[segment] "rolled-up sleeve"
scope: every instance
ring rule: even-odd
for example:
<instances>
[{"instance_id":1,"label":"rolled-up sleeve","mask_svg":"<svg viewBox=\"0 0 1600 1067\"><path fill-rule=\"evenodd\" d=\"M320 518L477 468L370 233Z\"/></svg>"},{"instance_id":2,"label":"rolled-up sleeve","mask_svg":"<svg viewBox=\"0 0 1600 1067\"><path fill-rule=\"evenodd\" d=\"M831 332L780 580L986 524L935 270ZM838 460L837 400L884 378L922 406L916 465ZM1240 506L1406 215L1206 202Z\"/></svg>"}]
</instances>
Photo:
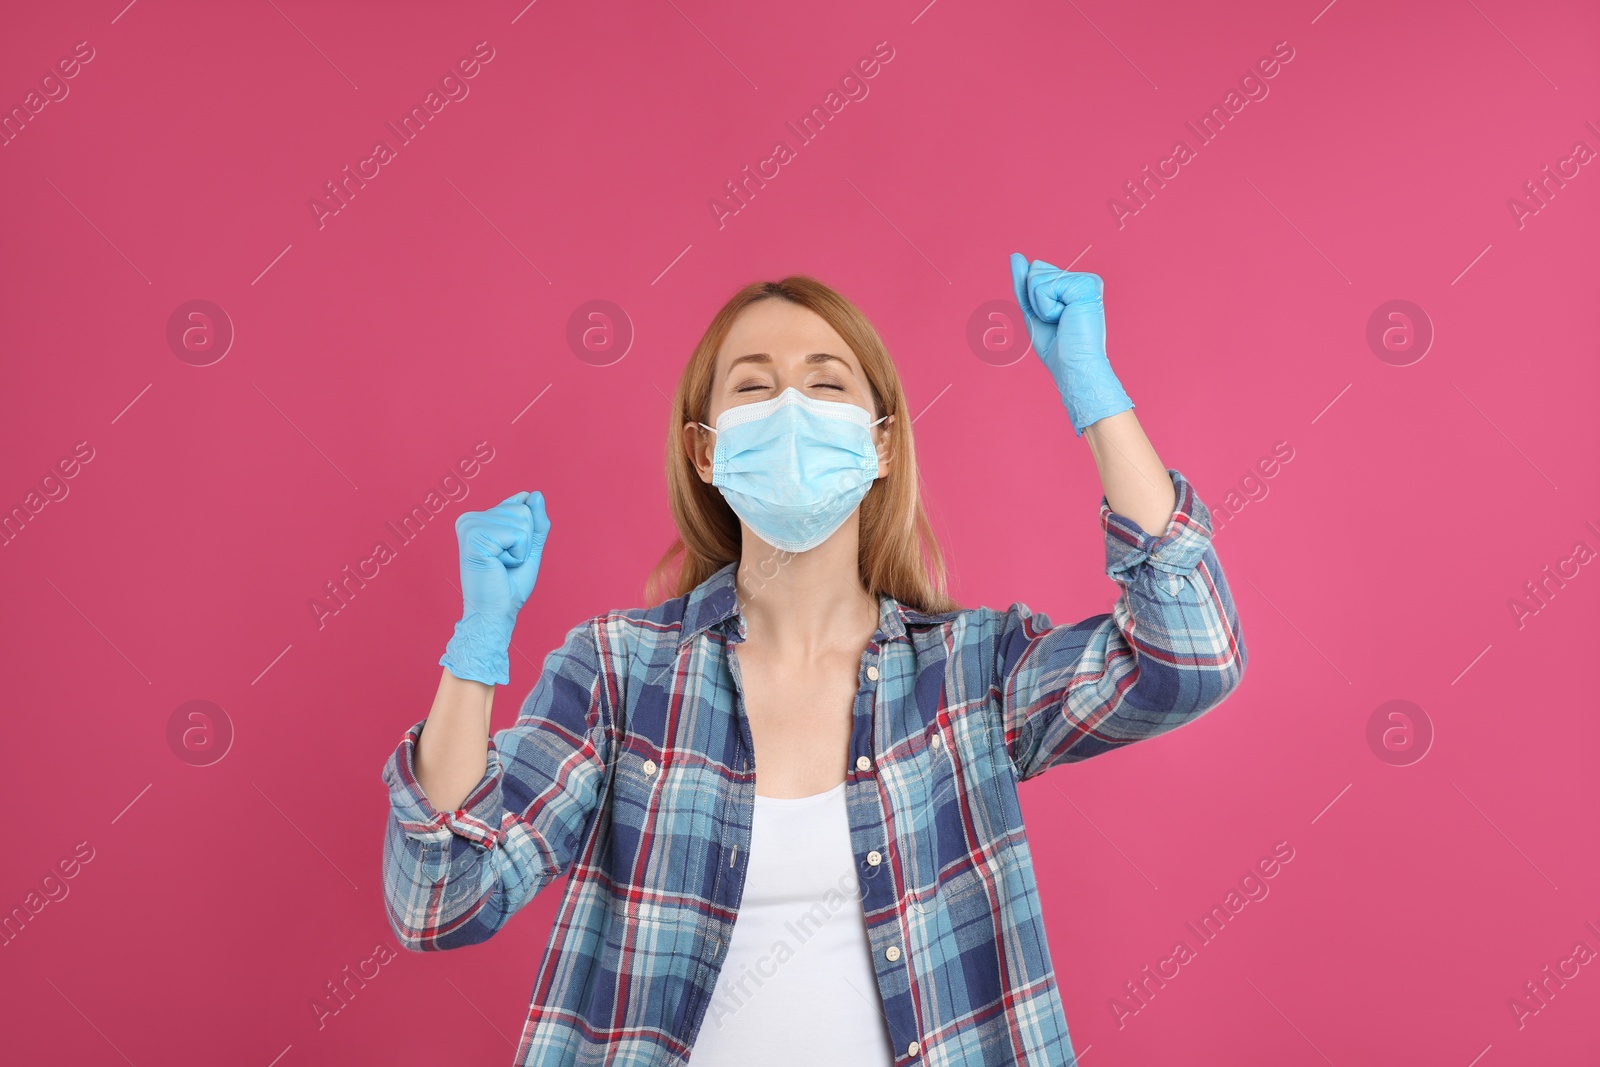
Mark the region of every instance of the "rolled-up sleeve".
<instances>
[{"instance_id":1,"label":"rolled-up sleeve","mask_svg":"<svg viewBox=\"0 0 1600 1067\"><path fill-rule=\"evenodd\" d=\"M382 768L391 801L383 848L383 881L389 921L402 946L419 951L448 949L483 942L543 888L567 872L599 815L610 762L615 685L602 654L603 624L597 617L570 629L561 647L550 652L513 725L489 737L485 774L454 812L436 811L417 782L414 755L427 719L409 728Z\"/></svg>"},{"instance_id":2,"label":"rolled-up sleeve","mask_svg":"<svg viewBox=\"0 0 1600 1067\"><path fill-rule=\"evenodd\" d=\"M1121 589L1113 610L1072 625L1053 626L1048 616L1015 602L1006 612L990 611L978 624L988 630L981 644L990 660L990 704L996 710L1019 782L1059 764L1074 762L1166 732L1191 721L1222 701L1240 682L1247 658L1233 600L1214 550L1208 510L1178 470L1168 470L1176 492L1175 508L1164 533L1155 537L1112 510L1102 497L1100 516L1106 544L1106 573Z\"/></svg>"}]
</instances>

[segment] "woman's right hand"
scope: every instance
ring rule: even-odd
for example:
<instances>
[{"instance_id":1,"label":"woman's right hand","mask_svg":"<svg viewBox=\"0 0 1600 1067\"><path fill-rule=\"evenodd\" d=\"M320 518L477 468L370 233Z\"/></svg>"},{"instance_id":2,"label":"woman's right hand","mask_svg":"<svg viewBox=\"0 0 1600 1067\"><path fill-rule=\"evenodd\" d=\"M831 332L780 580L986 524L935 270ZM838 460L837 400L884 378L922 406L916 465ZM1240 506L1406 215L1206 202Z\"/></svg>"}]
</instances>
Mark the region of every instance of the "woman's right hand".
<instances>
[{"instance_id":1,"label":"woman's right hand","mask_svg":"<svg viewBox=\"0 0 1600 1067\"><path fill-rule=\"evenodd\" d=\"M523 491L484 511L462 513L456 521L463 605L462 617L439 663L460 678L502 685L509 683L509 644L516 617L533 590L551 523L546 513L542 493Z\"/></svg>"}]
</instances>

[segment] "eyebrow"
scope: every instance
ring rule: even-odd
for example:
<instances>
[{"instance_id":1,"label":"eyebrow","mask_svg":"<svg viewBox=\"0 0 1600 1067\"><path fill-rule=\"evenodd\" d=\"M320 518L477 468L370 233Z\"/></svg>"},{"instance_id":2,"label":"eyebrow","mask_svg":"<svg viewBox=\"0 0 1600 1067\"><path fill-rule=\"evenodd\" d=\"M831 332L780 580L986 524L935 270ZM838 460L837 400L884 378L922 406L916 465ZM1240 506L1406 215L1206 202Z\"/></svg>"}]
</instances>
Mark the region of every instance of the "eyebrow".
<instances>
[{"instance_id":1,"label":"eyebrow","mask_svg":"<svg viewBox=\"0 0 1600 1067\"><path fill-rule=\"evenodd\" d=\"M729 375L738 365L747 362L771 363L773 358L769 354L764 352L743 355L736 358L729 363L728 368ZM836 355L824 352L812 352L805 357L805 362L809 364L816 364L831 360L844 364L847 370L853 371L848 362Z\"/></svg>"}]
</instances>

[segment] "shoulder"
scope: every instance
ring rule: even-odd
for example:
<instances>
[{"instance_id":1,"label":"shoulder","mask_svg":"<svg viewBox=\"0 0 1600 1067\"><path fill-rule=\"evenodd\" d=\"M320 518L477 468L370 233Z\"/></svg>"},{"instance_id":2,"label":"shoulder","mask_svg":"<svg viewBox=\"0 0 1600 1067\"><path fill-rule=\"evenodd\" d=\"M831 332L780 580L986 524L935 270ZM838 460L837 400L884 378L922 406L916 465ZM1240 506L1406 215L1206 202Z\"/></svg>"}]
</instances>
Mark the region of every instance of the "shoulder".
<instances>
[{"instance_id":1,"label":"shoulder","mask_svg":"<svg viewBox=\"0 0 1600 1067\"><path fill-rule=\"evenodd\" d=\"M593 617L589 624L614 635L634 641L647 641L676 640L683 632L686 616L687 596L672 599L651 607L614 608Z\"/></svg>"},{"instance_id":2,"label":"shoulder","mask_svg":"<svg viewBox=\"0 0 1600 1067\"><path fill-rule=\"evenodd\" d=\"M650 607L613 608L590 617L578 625L589 633L603 659L616 671L624 674L629 662L652 662L664 650L676 650L691 617L692 593L672 598Z\"/></svg>"},{"instance_id":3,"label":"shoulder","mask_svg":"<svg viewBox=\"0 0 1600 1067\"><path fill-rule=\"evenodd\" d=\"M960 653L968 650L996 632L1003 614L988 607L980 606L940 612L924 612L902 603L899 608L907 641L919 651L941 648L951 653Z\"/></svg>"}]
</instances>

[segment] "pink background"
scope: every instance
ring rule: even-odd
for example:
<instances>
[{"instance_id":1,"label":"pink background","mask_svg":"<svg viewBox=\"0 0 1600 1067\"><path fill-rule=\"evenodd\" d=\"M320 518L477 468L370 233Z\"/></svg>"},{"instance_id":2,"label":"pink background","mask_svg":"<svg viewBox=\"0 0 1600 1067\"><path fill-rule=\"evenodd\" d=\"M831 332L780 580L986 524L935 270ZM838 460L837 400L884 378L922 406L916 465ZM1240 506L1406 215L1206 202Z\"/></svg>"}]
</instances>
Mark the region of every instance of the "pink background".
<instances>
[{"instance_id":1,"label":"pink background","mask_svg":"<svg viewBox=\"0 0 1600 1067\"><path fill-rule=\"evenodd\" d=\"M643 603L642 579L673 533L661 476L667 394L715 308L746 281L812 272L854 299L882 332L907 384L930 507L963 605L1025 603L1064 622L1109 610L1093 465L1036 358L981 358L966 338L975 311L1010 296L1010 251L1104 277L1111 360L1159 451L1216 509L1279 441L1294 453L1216 535L1252 657L1242 689L1196 724L1128 751L1055 771L1022 787L1056 965L1075 1045L1087 1064L1593 1064L1600 1055L1600 962L1588 963L1520 1027L1508 1001L1583 943L1600 952L1596 704L1591 683L1600 577L1589 562L1521 625L1507 602L1582 542L1600 551L1594 406L1599 175L1590 162L1520 225L1507 201L1583 142L1600 150L1599 12L1586 3L1232 4L711 3L215 4L110 1L10 12L0 43L0 106L13 108L83 39L95 55L0 153L4 248L0 508L66 486L0 549L8 712L0 775L11 827L0 877L0 910L23 907L81 842L93 855L0 950L0 1026L11 1062L138 1065L508 1062L561 888L551 888L484 947L395 958L318 1026L326 984L394 942L381 909L382 761L429 705L459 603L452 517L527 488L545 492L554 528L493 717L508 726L544 655L581 617ZM1295 855L1221 935L1121 1024L1110 1003L1280 841ZM309 605L483 440L495 458L320 629ZM1421 361L1393 366L1366 343L1368 317L1394 298L1419 305L1436 335ZM1390 699L1420 706L1435 736L1422 760L1397 767L1368 744L1368 719ZM214 302L236 333L223 359L194 367L167 340L173 312L196 298ZM484 40L494 55L411 144L386 128ZM894 55L810 145L788 129L882 40ZM1209 145L1187 130L1282 40L1295 54ZM635 337L622 359L569 346L569 317L597 298L622 308ZM1197 155L1120 228L1107 202L1182 137ZM307 204L382 137L397 156L320 228ZM783 138L796 157L720 228L707 202ZM191 699L220 708L189 742L192 760L231 723L231 748L209 766L186 763L168 725ZM64 483L46 478L81 440L94 452Z\"/></svg>"}]
</instances>

